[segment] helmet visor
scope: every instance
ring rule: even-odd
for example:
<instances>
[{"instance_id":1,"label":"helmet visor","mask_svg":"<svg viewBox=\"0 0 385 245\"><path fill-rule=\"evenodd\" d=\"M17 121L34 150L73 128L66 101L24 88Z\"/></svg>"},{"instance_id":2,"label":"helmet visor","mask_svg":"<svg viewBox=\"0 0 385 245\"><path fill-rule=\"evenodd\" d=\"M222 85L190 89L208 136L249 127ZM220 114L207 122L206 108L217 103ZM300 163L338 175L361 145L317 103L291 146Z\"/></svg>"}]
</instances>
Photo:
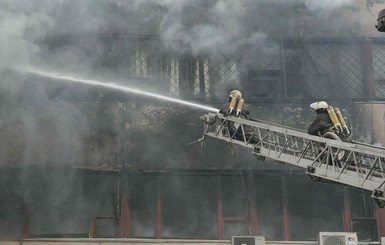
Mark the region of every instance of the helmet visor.
<instances>
[{"instance_id":1,"label":"helmet visor","mask_svg":"<svg viewBox=\"0 0 385 245\"><path fill-rule=\"evenodd\" d=\"M318 103L319 102L315 102L311 104L310 103L310 108L315 109L316 111Z\"/></svg>"}]
</instances>

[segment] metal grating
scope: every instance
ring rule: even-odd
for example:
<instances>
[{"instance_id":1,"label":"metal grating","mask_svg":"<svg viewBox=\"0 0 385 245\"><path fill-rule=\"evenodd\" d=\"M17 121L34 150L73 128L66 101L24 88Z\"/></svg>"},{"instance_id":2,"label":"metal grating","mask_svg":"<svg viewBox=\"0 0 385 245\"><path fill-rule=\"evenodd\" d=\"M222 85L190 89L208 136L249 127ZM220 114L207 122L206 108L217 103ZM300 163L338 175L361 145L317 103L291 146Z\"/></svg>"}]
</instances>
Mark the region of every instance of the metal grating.
<instances>
[{"instance_id":1,"label":"metal grating","mask_svg":"<svg viewBox=\"0 0 385 245\"><path fill-rule=\"evenodd\" d=\"M247 100L252 102L262 98L259 94L264 93L257 87L258 92L249 90L253 85L249 78L250 71L257 73L269 71L276 71L269 80L274 80L275 85L269 87L269 99L301 99L356 100L367 101L375 99L385 99L385 40L377 39L288 39L270 40L253 44L249 44L235 49L232 47L219 49L215 54L209 52L194 54L185 50L181 53L164 46L161 39L155 38L150 39L126 36L111 36L103 38L104 42L103 53L98 51L95 66L102 67L104 73L108 72L120 79L133 79L139 83L150 84L163 89L166 94L192 99L212 99L223 98L223 91L236 87L250 93Z\"/></svg>"},{"instance_id":2,"label":"metal grating","mask_svg":"<svg viewBox=\"0 0 385 245\"><path fill-rule=\"evenodd\" d=\"M324 236L322 237L323 241L323 245L345 245L345 236Z\"/></svg>"},{"instance_id":3,"label":"metal grating","mask_svg":"<svg viewBox=\"0 0 385 245\"><path fill-rule=\"evenodd\" d=\"M375 97L377 97L381 98L385 97L385 46L385 42L384 44L374 45L372 50L373 64L373 76L374 83Z\"/></svg>"},{"instance_id":4,"label":"metal grating","mask_svg":"<svg viewBox=\"0 0 385 245\"><path fill-rule=\"evenodd\" d=\"M354 232L321 232L320 231L319 236L320 245L357 245L357 234Z\"/></svg>"}]
</instances>

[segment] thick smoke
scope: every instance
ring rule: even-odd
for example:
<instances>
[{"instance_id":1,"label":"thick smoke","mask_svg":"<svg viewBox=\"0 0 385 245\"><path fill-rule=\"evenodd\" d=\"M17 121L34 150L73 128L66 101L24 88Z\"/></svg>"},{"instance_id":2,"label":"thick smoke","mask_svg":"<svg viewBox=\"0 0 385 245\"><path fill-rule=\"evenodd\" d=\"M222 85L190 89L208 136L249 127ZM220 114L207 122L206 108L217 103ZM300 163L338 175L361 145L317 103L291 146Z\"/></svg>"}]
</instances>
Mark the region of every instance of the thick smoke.
<instances>
[{"instance_id":1,"label":"thick smoke","mask_svg":"<svg viewBox=\"0 0 385 245\"><path fill-rule=\"evenodd\" d=\"M121 103L112 110L107 102L112 95L103 90L91 89L79 86L54 85L40 78L25 76L8 71L15 68L19 70L32 65L84 76L99 78L109 77L129 83L125 77L127 66L123 60L114 60L113 45L107 37L122 36L158 37L167 51L173 51L179 55L186 53L194 55L224 53L246 46L257 48L260 43L268 42L269 38L358 37L381 37L373 26L379 9L377 5L366 5L365 1L343 0L284 0L280 1L264 0L163 0L116 0L106 1L84 0L80 1L66 0L0 0L0 105L1 153L0 164L22 164L68 165L86 162L108 164L118 162L128 165L132 162L141 164L150 161L176 167L181 163L191 163L193 159L186 159L180 150L186 150L182 146L168 145L164 138L151 137L145 134L146 130L163 128L167 124L166 137L183 145L184 135L177 135L173 129L186 126L189 112L178 112L186 121L171 120L159 107L147 106L139 100ZM42 172L27 168L20 175L23 201L33 209L41 210L47 208L41 216L47 213L51 203L52 213L72 200L74 193L84 183L70 173L63 179L60 172ZM109 69L101 60L108 59L110 54L113 61L105 63L122 66L120 70ZM75 198L74 206L86 208L83 202L83 195ZM36 204L43 197L47 198L42 208ZM159 160L166 148L170 155ZM93 191L88 200L102 194ZM56 224L64 220L60 217L51 222ZM110 149L119 144L124 146L120 149ZM91 186L93 182L104 183L100 180L89 180ZM39 183L47 188L39 189ZM57 184L49 187L55 179ZM131 49L121 42L126 50ZM103 212L98 210L89 215ZM129 130L120 133L121 128ZM193 124L194 129L199 124Z\"/></svg>"},{"instance_id":2,"label":"thick smoke","mask_svg":"<svg viewBox=\"0 0 385 245\"><path fill-rule=\"evenodd\" d=\"M166 50L181 54L186 53L195 55L225 53L244 46L257 48L261 42L267 42L269 38L356 37L377 37L382 35L374 29L374 23L381 4L368 4L364 1L344 0L300 0L288 1L244 0L240 1L174 0L159 1L155 0L107 1L33 0L29 1L17 0L2 0L0 4L0 51L1 91L4 99L12 108L3 103L2 111L8 113L1 116L3 128L23 153L24 162L47 161L61 162L64 158L72 162L82 161L82 151L77 151L77 146L84 145L83 139L94 140L91 136L84 136L93 130L110 135L117 133L105 126L90 127L88 115L73 103L66 101L70 98L79 101L91 94L87 88L78 88L48 87L37 83L29 89L30 79L5 73L7 67L21 69L29 65L36 65L58 71L62 71L99 78L109 77L129 83L126 79L128 66L124 60L114 60L114 45L125 46L120 50L128 50L132 48L121 42L112 44L110 39L102 39L106 36L140 36L160 38ZM137 121L132 113L131 121L127 127L138 125L146 118L145 113L137 113ZM137 109L137 103L132 103L121 110L128 114ZM10 125L17 125L22 136L16 137L16 133L9 131ZM105 98L105 91L93 91L94 98ZM50 157L46 158L39 156L38 152L48 152ZM107 109L101 109L101 115L110 116ZM43 128L51 128L49 135ZM119 70L106 65L119 66ZM145 112L147 108L138 106ZM50 142L49 147L43 142ZM98 144L103 141L101 136Z\"/></svg>"},{"instance_id":3,"label":"thick smoke","mask_svg":"<svg viewBox=\"0 0 385 245\"><path fill-rule=\"evenodd\" d=\"M201 1L195 2L187 1L183 1L179 4L168 5L168 14L163 18L159 28L161 37L165 40L167 46L176 50L182 50L186 49L194 54L198 54L202 52L215 52L233 49L242 44L247 44L247 42L254 43L260 39L262 40L267 36L258 30L245 30L243 17L248 14L248 5L241 1L219 1L215 2Z\"/></svg>"},{"instance_id":4,"label":"thick smoke","mask_svg":"<svg viewBox=\"0 0 385 245\"><path fill-rule=\"evenodd\" d=\"M206 53L213 53L245 45L263 41L268 37L344 37L381 36L374 28L375 20L379 6L375 4L370 5L362 1L347 0L331 1L305 0L285 1L253 1L249 0L237 1L209 1L201 0L197 1L179 0L157 1L153 0L111 1L79 1L59 0L55 1L39 0L34 0L26 2L21 0L3 0L0 4L1 9L0 22L2 33L0 37L1 50L0 67L24 64L33 58L34 62L38 57L41 46L41 41L49 37L59 40L69 36L78 35L101 34L150 35L160 36L168 48L179 52ZM78 72L85 69L94 62L85 51L88 47L92 46L92 52L101 52L99 45L74 43L58 52L54 53L55 57L50 57L61 65L65 64ZM77 65L83 69L76 69Z\"/></svg>"},{"instance_id":5,"label":"thick smoke","mask_svg":"<svg viewBox=\"0 0 385 245\"><path fill-rule=\"evenodd\" d=\"M1 32L0 39L0 49L1 53L0 62L0 70L9 67L18 67L28 65L30 57L34 55L39 51L39 47L35 42L45 35L50 26L50 20L48 16L40 13L30 13L19 9L15 9L7 5L12 5L12 4L0 2L0 28Z\"/></svg>"}]
</instances>

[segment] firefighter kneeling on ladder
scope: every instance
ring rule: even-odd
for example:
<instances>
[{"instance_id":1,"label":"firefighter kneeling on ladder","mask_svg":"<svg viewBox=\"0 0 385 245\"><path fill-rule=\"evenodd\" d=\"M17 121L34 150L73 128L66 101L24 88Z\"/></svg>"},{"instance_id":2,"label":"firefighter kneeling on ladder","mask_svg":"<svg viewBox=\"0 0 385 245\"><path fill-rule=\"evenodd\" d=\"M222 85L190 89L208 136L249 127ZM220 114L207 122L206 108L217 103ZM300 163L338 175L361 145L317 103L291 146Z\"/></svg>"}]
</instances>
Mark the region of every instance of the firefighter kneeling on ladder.
<instances>
[{"instance_id":1,"label":"firefighter kneeling on ladder","mask_svg":"<svg viewBox=\"0 0 385 245\"><path fill-rule=\"evenodd\" d=\"M340 110L336 107L330 106L324 101L319 101L311 104L310 107L315 110L317 114L316 118L307 130L309 134L323 137L328 138L350 142L350 132L348 128Z\"/></svg>"},{"instance_id":2,"label":"firefighter kneeling on ladder","mask_svg":"<svg viewBox=\"0 0 385 245\"><path fill-rule=\"evenodd\" d=\"M307 131L310 135L314 135L336 140L347 142L351 142L350 133L345 121L340 110L336 107L330 106L324 101L319 101L311 104L310 107L315 110L317 115L313 123L309 126ZM341 152L340 156L338 156L338 160L341 160L343 158L344 152Z\"/></svg>"},{"instance_id":3,"label":"firefighter kneeling on ladder","mask_svg":"<svg viewBox=\"0 0 385 245\"><path fill-rule=\"evenodd\" d=\"M233 115L237 117L248 118L250 112L248 108L248 105L244 103L244 98L242 97L242 93L238 90L232 90L229 95L229 101L223 105L220 111L220 113L227 115Z\"/></svg>"},{"instance_id":4,"label":"firefighter kneeling on ladder","mask_svg":"<svg viewBox=\"0 0 385 245\"><path fill-rule=\"evenodd\" d=\"M223 105L219 112L227 116L232 116L239 117L245 119L250 119L249 116L250 112L248 106L244 101L242 94L239 90L232 90L229 95L229 101ZM243 135L242 128L236 125L232 121L228 121L226 126L228 130L224 129L223 134L232 138L243 141L246 140L247 142L251 143L255 143L258 141L253 135L253 131L251 127L247 125L243 126L244 133ZM226 135L228 131L231 135ZM246 139L243 136L244 134Z\"/></svg>"}]
</instances>

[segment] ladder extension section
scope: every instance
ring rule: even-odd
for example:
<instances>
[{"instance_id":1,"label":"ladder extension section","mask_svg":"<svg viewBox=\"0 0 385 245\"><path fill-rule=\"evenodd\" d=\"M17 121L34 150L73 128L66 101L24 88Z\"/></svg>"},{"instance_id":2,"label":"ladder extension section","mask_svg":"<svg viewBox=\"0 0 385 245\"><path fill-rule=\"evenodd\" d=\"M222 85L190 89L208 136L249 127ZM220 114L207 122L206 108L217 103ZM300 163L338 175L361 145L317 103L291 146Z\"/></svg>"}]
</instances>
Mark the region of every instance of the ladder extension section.
<instances>
[{"instance_id":1,"label":"ladder extension section","mask_svg":"<svg viewBox=\"0 0 385 245\"><path fill-rule=\"evenodd\" d=\"M280 125L270 123L254 119L244 119L232 116L225 116L220 113L208 113L200 118L204 123L204 135L202 139L207 136L245 147L250 148L251 152L260 158L267 158L299 167L305 169L307 175L314 181L327 180L344 184L372 192L372 197L379 207L385 207L384 185L385 179L385 148L357 142L349 143L310 135L304 131Z\"/></svg>"}]
</instances>

